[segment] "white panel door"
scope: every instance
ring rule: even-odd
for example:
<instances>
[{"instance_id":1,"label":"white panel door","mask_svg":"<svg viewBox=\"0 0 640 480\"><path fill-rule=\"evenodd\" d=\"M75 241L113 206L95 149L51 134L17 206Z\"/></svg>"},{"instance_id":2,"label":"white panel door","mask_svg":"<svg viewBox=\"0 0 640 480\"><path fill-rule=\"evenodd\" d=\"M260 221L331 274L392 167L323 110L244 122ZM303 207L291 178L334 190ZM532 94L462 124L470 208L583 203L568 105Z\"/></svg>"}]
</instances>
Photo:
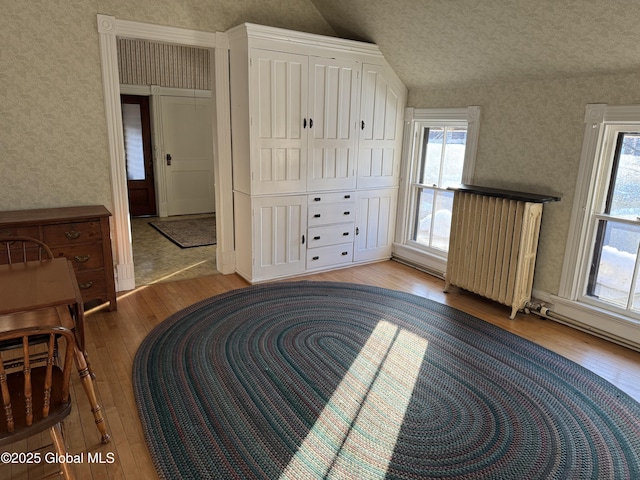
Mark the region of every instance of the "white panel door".
<instances>
[{"instance_id":1,"label":"white panel door","mask_svg":"<svg viewBox=\"0 0 640 480\"><path fill-rule=\"evenodd\" d=\"M355 188L356 183L355 178L357 137L356 122L358 93L357 62L318 58L311 58L310 65L309 129L308 134L309 142L308 191Z\"/></svg>"},{"instance_id":2,"label":"white panel door","mask_svg":"<svg viewBox=\"0 0 640 480\"><path fill-rule=\"evenodd\" d=\"M386 77L384 67L376 65L363 64L362 87L360 111L361 115L358 161L358 175L357 184L358 188L393 186L398 184L398 180L401 152L402 116L404 99L402 93L390 83Z\"/></svg>"},{"instance_id":3,"label":"white panel door","mask_svg":"<svg viewBox=\"0 0 640 480\"><path fill-rule=\"evenodd\" d=\"M305 195L298 196L262 197L254 198L253 204L254 238L254 249L255 253L253 275L253 281L302 273L305 269L306 253L306 239L302 238L306 234L307 220L307 214L306 210L307 200Z\"/></svg>"},{"instance_id":4,"label":"white panel door","mask_svg":"<svg viewBox=\"0 0 640 480\"><path fill-rule=\"evenodd\" d=\"M166 210L168 215L179 215L215 212L214 189L212 123L212 103L210 98L201 98L162 96L160 101L161 109L163 146L163 161L165 170L166 188Z\"/></svg>"},{"instance_id":5,"label":"white panel door","mask_svg":"<svg viewBox=\"0 0 640 480\"><path fill-rule=\"evenodd\" d=\"M395 217L397 201L397 188L376 190L363 190L357 192L357 211L354 261L365 261L390 258L391 254L395 224Z\"/></svg>"},{"instance_id":6,"label":"white panel door","mask_svg":"<svg viewBox=\"0 0 640 480\"><path fill-rule=\"evenodd\" d=\"M253 108L251 114L251 158L252 194L258 194L306 192L307 162L306 152L308 119L307 112L308 80L308 56L253 49L251 55L251 104Z\"/></svg>"}]
</instances>

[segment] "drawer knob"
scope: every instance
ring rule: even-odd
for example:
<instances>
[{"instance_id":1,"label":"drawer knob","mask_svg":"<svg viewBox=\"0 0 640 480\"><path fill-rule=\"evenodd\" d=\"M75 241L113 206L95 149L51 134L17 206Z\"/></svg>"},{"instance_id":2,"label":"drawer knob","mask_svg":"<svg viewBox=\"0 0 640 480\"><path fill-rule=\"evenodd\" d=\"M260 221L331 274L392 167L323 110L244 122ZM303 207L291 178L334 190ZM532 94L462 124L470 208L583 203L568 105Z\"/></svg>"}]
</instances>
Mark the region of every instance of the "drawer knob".
<instances>
[{"instance_id":1,"label":"drawer knob","mask_svg":"<svg viewBox=\"0 0 640 480\"><path fill-rule=\"evenodd\" d=\"M317 201L321 201L321 197L316 197L315 196L314 201L319 202Z\"/></svg>"},{"instance_id":2,"label":"drawer knob","mask_svg":"<svg viewBox=\"0 0 640 480\"><path fill-rule=\"evenodd\" d=\"M66 230L65 235L67 239L72 240L76 239L80 237L81 233L80 231L75 231L71 230L73 231L67 231Z\"/></svg>"},{"instance_id":3,"label":"drawer knob","mask_svg":"<svg viewBox=\"0 0 640 480\"><path fill-rule=\"evenodd\" d=\"M79 283L79 288L85 290L90 288L93 286L94 282L90 281L90 282L83 283Z\"/></svg>"},{"instance_id":4,"label":"drawer knob","mask_svg":"<svg viewBox=\"0 0 640 480\"><path fill-rule=\"evenodd\" d=\"M351 195L347 194L348 195L344 195L345 200L346 199L350 199L351 197Z\"/></svg>"},{"instance_id":5,"label":"drawer knob","mask_svg":"<svg viewBox=\"0 0 640 480\"><path fill-rule=\"evenodd\" d=\"M346 211L345 210L344 215L350 215L350 211Z\"/></svg>"},{"instance_id":6,"label":"drawer knob","mask_svg":"<svg viewBox=\"0 0 640 480\"><path fill-rule=\"evenodd\" d=\"M75 257L74 255L74 260L79 263L83 263L87 262L90 258L90 256L89 255L85 255L81 256L80 255L76 255Z\"/></svg>"},{"instance_id":7,"label":"drawer knob","mask_svg":"<svg viewBox=\"0 0 640 480\"><path fill-rule=\"evenodd\" d=\"M343 232L343 236L349 236L350 232Z\"/></svg>"},{"instance_id":8,"label":"drawer knob","mask_svg":"<svg viewBox=\"0 0 640 480\"><path fill-rule=\"evenodd\" d=\"M315 213L314 218L320 218L321 216L321 214L316 214Z\"/></svg>"},{"instance_id":9,"label":"drawer knob","mask_svg":"<svg viewBox=\"0 0 640 480\"><path fill-rule=\"evenodd\" d=\"M343 257L344 256L348 255L348 253L349 252L345 251L343 252L342 253Z\"/></svg>"},{"instance_id":10,"label":"drawer knob","mask_svg":"<svg viewBox=\"0 0 640 480\"><path fill-rule=\"evenodd\" d=\"M321 237L320 236L316 236L315 235L314 240L320 240Z\"/></svg>"},{"instance_id":11,"label":"drawer knob","mask_svg":"<svg viewBox=\"0 0 640 480\"><path fill-rule=\"evenodd\" d=\"M312 257L312 260L318 260L319 258L319 256L316 256Z\"/></svg>"}]
</instances>

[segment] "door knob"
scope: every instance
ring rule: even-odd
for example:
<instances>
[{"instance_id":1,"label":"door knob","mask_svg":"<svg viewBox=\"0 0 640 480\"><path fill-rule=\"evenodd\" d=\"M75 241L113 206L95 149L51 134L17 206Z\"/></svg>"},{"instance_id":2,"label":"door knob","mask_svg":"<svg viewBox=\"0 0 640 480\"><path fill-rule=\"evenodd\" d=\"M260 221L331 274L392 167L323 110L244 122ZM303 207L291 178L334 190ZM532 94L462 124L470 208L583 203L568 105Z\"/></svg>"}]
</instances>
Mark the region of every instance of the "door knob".
<instances>
[{"instance_id":1,"label":"door knob","mask_svg":"<svg viewBox=\"0 0 640 480\"><path fill-rule=\"evenodd\" d=\"M166 154L166 164L169 166L171 166L172 161L172 157L171 154Z\"/></svg>"}]
</instances>

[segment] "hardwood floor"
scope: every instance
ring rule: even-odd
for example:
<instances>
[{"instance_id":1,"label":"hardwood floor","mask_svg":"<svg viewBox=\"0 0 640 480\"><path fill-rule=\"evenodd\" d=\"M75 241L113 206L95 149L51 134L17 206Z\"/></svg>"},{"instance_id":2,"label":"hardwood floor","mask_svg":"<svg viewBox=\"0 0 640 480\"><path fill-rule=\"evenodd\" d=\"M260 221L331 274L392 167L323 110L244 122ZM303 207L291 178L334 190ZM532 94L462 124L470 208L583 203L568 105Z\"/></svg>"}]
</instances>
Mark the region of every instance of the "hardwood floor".
<instances>
[{"instance_id":1,"label":"hardwood floor","mask_svg":"<svg viewBox=\"0 0 640 480\"><path fill-rule=\"evenodd\" d=\"M248 286L247 282L236 275L213 275L201 278L150 285L119 295L117 312L98 309L88 312L86 320L86 336L89 358L96 376L96 389L112 440L108 445L102 445L77 374L72 376L74 403L73 411L65 424L65 434L71 455L85 454L82 461L72 466L78 479L146 479L157 478L139 421L132 388L132 365L137 348L146 335L158 324L175 312L202 299L233 289ZM509 320L510 308L461 291L443 294L443 281L399 263L390 261L302 277L297 279L348 282L374 285L408 292L442 302L490 322L558 353L593 371L640 401L640 352L633 351L554 322L520 312L514 320ZM0 465L0 478L33 478L55 470L56 466L43 463L36 465ZM46 432L39 437L12 445L7 451L26 452L50 441ZM88 463L89 452L95 457L99 452L104 463Z\"/></svg>"}]
</instances>

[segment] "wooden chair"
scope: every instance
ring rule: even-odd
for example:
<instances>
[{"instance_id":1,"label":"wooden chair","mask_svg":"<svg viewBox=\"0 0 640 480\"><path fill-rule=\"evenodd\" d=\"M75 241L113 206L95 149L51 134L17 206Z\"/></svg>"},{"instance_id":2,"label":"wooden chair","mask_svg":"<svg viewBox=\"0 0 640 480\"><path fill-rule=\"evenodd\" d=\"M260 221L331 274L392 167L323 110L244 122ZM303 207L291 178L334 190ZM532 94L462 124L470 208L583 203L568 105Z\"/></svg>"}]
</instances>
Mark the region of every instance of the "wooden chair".
<instances>
[{"instance_id":1,"label":"wooden chair","mask_svg":"<svg viewBox=\"0 0 640 480\"><path fill-rule=\"evenodd\" d=\"M17 441L22 440L48 429L52 438L54 448L59 457L67 454L61 428L61 421L70 413L72 405L69 388L71 371L75 346L75 336L69 329L61 327L31 327L0 332L0 341L13 341L17 340L21 342L24 356L22 369L6 372L0 351L0 388L3 407L0 411L0 448ZM32 368L29 353L29 339L34 336L42 337L44 335L48 337L47 360L45 365ZM54 347L57 336L65 338L65 353L61 368L54 364ZM61 473L66 478L74 478L68 462L61 462Z\"/></svg>"},{"instance_id":2,"label":"wooden chair","mask_svg":"<svg viewBox=\"0 0 640 480\"><path fill-rule=\"evenodd\" d=\"M0 236L0 264L10 264L22 262L26 262L32 260L41 260L54 258L52 251L45 243L35 238L23 236Z\"/></svg>"}]
</instances>

